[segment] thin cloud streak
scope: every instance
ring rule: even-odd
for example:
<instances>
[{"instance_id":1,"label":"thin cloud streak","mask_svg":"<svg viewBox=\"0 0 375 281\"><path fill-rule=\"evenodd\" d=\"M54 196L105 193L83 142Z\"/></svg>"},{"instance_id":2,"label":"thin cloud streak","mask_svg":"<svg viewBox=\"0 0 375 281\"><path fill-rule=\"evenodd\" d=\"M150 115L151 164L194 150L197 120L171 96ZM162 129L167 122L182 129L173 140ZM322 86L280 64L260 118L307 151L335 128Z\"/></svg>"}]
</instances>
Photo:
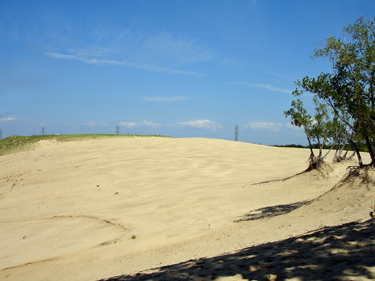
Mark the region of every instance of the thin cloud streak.
<instances>
[{"instance_id":1,"label":"thin cloud streak","mask_svg":"<svg viewBox=\"0 0 375 281\"><path fill-rule=\"evenodd\" d=\"M268 71L266 71L264 72L281 78L282 78L290 80L294 80L294 78L284 75L283 75L276 73Z\"/></svg>"},{"instance_id":2,"label":"thin cloud streak","mask_svg":"<svg viewBox=\"0 0 375 281\"><path fill-rule=\"evenodd\" d=\"M130 122L126 121L124 122L120 122L119 125L128 128L132 128L144 126L150 127L157 128L163 125L160 123L155 123L147 121L139 122Z\"/></svg>"},{"instance_id":3,"label":"thin cloud streak","mask_svg":"<svg viewBox=\"0 0 375 281\"><path fill-rule=\"evenodd\" d=\"M286 130L303 131L303 128L295 126L290 123L283 124L279 123L267 122L250 122L243 125L244 128L248 129L250 128L254 130L265 130L278 131L286 129Z\"/></svg>"},{"instance_id":4,"label":"thin cloud streak","mask_svg":"<svg viewBox=\"0 0 375 281\"><path fill-rule=\"evenodd\" d=\"M60 59L75 60L82 61L80 62L91 64L102 64L119 65L127 67L139 69L154 72L163 72L172 74L187 75L203 77L208 75L199 73L192 71L186 71L169 68L159 66L155 66L142 64L130 63L118 61L111 60L107 60L92 58L82 57L80 56L61 54L53 52L47 52L46 54L47 56Z\"/></svg>"},{"instance_id":5,"label":"thin cloud streak","mask_svg":"<svg viewBox=\"0 0 375 281\"><path fill-rule=\"evenodd\" d=\"M86 126L92 127L99 126L107 126L109 125L105 123L100 121L99 122L91 121L89 122L85 122L81 123L81 125Z\"/></svg>"},{"instance_id":6,"label":"thin cloud streak","mask_svg":"<svg viewBox=\"0 0 375 281\"><path fill-rule=\"evenodd\" d=\"M245 128L251 128L257 130L266 130L279 131L283 126L283 125L279 123L265 122L250 122L244 125Z\"/></svg>"},{"instance_id":7,"label":"thin cloud streak","mask_svg":"<svg viewBox=\"0 0 375 281\"><path fill-rule=\"evenodd\" d=\"M243 85L247 87L254 88L254 87L268 89L266 90L274 91L278 92L291 94L294 91L292 90L287 89L283 89L276 87L275 87L269 84L253 84L248 82L240 81L235 81L237 82L233 82L230 84L237 85Z\"/></svg>"},{"instance_id":8,"label":"thin cloud streak","mask_svg":"<svg viewBox=\"0 0 375 281\"><path fill-rule=\"evenodd\" d=\"M177 125L188 127L197 128L212 129L216 129L221 128L223 127L219 124L215 122L208 120L196 120L194 121L190 121L177 123Z\"/></svg>"},{"instance_id":9,"label":"thin cloud streak","mask_svg":"<svg viewBox=\"0 0 375 281\"><path fill-rule=\"evenodd\" d=\"M131 55L141 58L145 58L150 61L171 61L186 64L197 63L215 60L217 56L213 51L197 43L197 40L191 39L184 36L177 38L166 32L161 33L145 39L142 45L137 46L137 50Z\"/></svg>"},{"instance_id":10,"label":"thin cloud streak","mask_svg":"<svg viewBox=\"0 0 375 281\"><path fill-rule=\"evenodd\" d=\"M276 91L278 92L291 94L293 92L292 90L282 89L278 88L268 84L256 84L253 86L257 87L264 88L271 91Z\"/></svg>"},{"instance_id":11,"label":"thin cloud streak","mask_svg":"<svg viewBox=\"0 0 375 281\"><path fill-rule=\"evenodd\" d=\"M237 67L242 67L240 68L244 67L244 64L242 62L232 59L231 59L227 57L224 58L220 61L217 63L224 65L232 66Z\"/></svg>"},{"instance_id":12,"label":"thin cloud streak","mask_svg":"<svg viewBox=\"0 0 375 281\"><path fill-rule=\"evenodd\" d=\"M18 119L13 117L12 117L9 117L5 118L0 118L0 122L5 122L14 121Z\"/></svg>"},{"instance_id":13,"label":"thin cloud streak","mask_svg":"<svg viewBox=\"0 0 375 281\"><path fill-rule=\"evenodd\" d=\"M137 126L139 124L135 122L120 122L119 125L127 128L133 128Z\"/></svg>"},{"instance_id":14,"label":"thin cloud streak","mask_svg":"<svg viewBox=\"0 0 375 281\"><path fill-rule=\"evenodd\" d=\"M144 97L141 99L145 101L158 102L176 102L184 100L188 99L186 98L188 97L180 96L176 96L174 97Z\"/></svg>"},{"instance_id":15,"label":"thin cloud streak","mask_svg":"<svg viewBox=\"0 0 375 281\"><path fill-rule=\"evenodd\" d=\"M120 59L114 59L114 55L122 60L132 64L150 66L192 64L218 60L217 54L209 48L203 45L196 39L189 38L188 36L182 36L176 37L167 32L160 32L150 36L132 30L131 25L123 32L116 28L110 30L106 27L99 27L89 33L89 43L78 47L69 47L64 50L69 54L81 58L97 58L117 61ZM76 45L74 41L69 45Z\"/></svg>"}]
</instances>

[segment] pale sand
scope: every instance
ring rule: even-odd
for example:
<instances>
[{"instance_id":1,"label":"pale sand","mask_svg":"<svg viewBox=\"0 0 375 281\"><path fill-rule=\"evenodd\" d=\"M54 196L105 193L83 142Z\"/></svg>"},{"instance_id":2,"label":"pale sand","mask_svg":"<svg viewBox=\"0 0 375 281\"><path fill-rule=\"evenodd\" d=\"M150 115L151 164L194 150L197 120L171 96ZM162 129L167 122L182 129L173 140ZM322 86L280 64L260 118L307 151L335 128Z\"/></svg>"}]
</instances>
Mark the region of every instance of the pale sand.
<instances>
[{"instance_id":1,"label":"pale sand","mask_svg":"<svg viewBox=\"0 0 375 281\"><path fill-rule=\"evenodd\" d=\"M324 169L323 173L313 172L296 176L284 181L273 181L295 175L307 167L308 149L278 148L245 143L210 139L122 138L74 142L58 143L50 141L43 142L34 150L0 157L0 280L98 280L120 275L132 274L144 270L204 257L222 256L226 252L233 252L252 246L300 235L315 229L369 218L370 207L375 204L375 185L348 184L331 189L345 174L347 166L355 163L341 163ZM234 274L225 273L221 276L211 272L211 278ZM267 250L258 250L259 255L266 255ZM235 280L242 278L236 270ZM242 262L238 260L232 264L237 266ZM254 264L254 272L260 269ZM278 272L272 271L271 278ZM176 275L175 280L183 278Z\"/></svg>"}]
</instances>

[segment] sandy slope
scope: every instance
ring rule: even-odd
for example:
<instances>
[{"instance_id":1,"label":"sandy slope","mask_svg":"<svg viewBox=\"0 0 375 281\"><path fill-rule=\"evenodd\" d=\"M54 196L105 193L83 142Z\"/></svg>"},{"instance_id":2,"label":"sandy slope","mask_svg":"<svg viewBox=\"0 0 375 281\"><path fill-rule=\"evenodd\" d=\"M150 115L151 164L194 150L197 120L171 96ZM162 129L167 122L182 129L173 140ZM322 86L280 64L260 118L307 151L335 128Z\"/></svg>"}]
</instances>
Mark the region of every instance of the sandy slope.
<instances>
[{"instance_id":1,"label":"sandy slope","mask_svg":"<svg viewBox=\"0 0 375 281\"><path fill-rule=\"evenodd\" d=\"M369 207L373 205L374 191L370 188L362 188L355 191L348 186L330 191L343 175L348 164L340 164L325 169L323 173L313 173L297 176L285 181L272 181L297 174L305 168L308 151L301 149L276 148L244 143L207 139L125 138L62 143L46 142L40 144L35 150L0 157L0 280L93 280L124 274L204 256L213 256L270 241L274 241L301 234L316 228L368 218Z\"/></svg>"}]
</instances>

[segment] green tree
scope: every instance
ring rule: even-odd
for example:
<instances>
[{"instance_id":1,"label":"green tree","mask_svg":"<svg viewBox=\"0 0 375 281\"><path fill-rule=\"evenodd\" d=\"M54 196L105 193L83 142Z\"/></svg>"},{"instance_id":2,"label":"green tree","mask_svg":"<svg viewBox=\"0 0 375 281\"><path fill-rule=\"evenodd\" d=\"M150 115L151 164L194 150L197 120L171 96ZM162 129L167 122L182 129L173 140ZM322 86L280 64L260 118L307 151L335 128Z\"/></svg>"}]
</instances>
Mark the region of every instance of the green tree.
<instances>
[{"instance_id":1,"label":"green tree","mask_svg":"<svg viewBox=\"0 0 375 281\"><path fill-rule=\"evenodd\" d=\"M314 96L313 101L315 105L315 113L314 117L312 121L311 130L311 134L313 138L317 143L319 148L319 154L317 158L322 158L322 151L326 142L332 137L332 125L329 113L326 105L322 103Z\"/></svg>"},{"instance_id":2,"label":"green tree","mask_svg":"<svg viewBox=\"0 0 375 281\"><path fill-rule=\"evenodd\" d=\"M333 137L333 146L336 145L336 149L335 154L333 158L333 162L338 162L346 159L350 159L354 156L352 155L347 158L348 149L342 157L343 150L346 148L348 141L349 136L350 138L350 131L346 125L342 122L340 120L337 116L333 116L333 117L330 123L330 128L331 134Z\"/></svg>"},{"instance_id":3,"label":"green tree","mask_svg":"<svg viewBox=\"0 0 375 281\"><path fill-rule=\"evenodd\" d=\"M305 77L300 81L296 81L297 89L292 93L297 97L305 91L313 93L320 99L332 108L335 115L357 136L365 142L371 158L371 165L375 165L375 85L375 30L374 21L370 20L366 22L363 18L359 18L354 24L344 28L344 39L333 37L327 38L325 47L321 49L315 50L313 58L328 58L332 65L332 73L322 73L316 78ZM347 140L355 147L359 160L360 166L363 166L358 150L351 138Z\"/></svg>"},{"instance_id":4,"label":"green tree","mask_svg":"<svg viewBox=\"0 0 375 281\"><path fill-rule=\"evenodd\" d=\"M292 125L303 128L309 145L310 151L310 156L309 158L311 163L315 162L316 157L315 157L312 146L311 139L313 138L313 134L312 119L311 115L307 113L307 109L304 107L303 102L299 99L292 101L290 110L284 111L285 116L288 117L290 116Z\"/></svg>"},{"instance_id":5,"label":"green tree","mask_svg":"<svg viewBox=\"0 0 375 281\"><path fill-rule=\"evenodd\" d=\"M308 169L313 168L317 168L323 161L329 152L322 156L323 149L326 143L333 137L336 132L331 119L332 115L329 111L326 105L322 103L314 96L313 101L315 105L315 113L312 117L307 111L303 104L303 102L299 99L292 101L290 110L284 111L285 116L291 118L291 124L303 128L307 138L310 150L309 165ZM313 148L316 144L319 149L319 154L316 156L314 153Z\"/></svg>"}]
</instances>

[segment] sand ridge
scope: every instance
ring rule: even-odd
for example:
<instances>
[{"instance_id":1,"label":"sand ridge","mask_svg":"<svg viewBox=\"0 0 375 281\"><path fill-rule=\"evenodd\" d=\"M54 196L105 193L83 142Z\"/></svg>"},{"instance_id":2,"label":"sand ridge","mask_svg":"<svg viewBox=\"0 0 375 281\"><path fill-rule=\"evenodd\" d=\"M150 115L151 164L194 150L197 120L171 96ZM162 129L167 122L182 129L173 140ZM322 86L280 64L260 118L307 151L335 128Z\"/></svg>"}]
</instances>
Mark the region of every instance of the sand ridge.
<instances>
[{"instance_id":1,"label":"sand ridge","mask_svg":"<svg viewBox=\"0 0 375 281\"><path fill-rule=\"evenodd\" d=\"M0 157L1 168L0 181L0 245L3 250L0 256L0 277L4 280L23 280L27 275L29 280L93 280L125 273L133 273L150 268L205 256L212 256L271 241L279 240L327 225L335 225L366 217L372 191L359 193L358 198L367 198L361 204L341 205L333 199L326 211L323 203L306 204L330 191L347 169L346 163L336 165L328 172L293 177L285 181L276 181L300 173L306 166L307 151L302 149L277 148L229 141L205 139L130 138L60 143L47 141L34 150ZM279 215L250 220L251 214L265 213L273 209L285 211ZM349 201L351 192L347 191L345 200Z\"/></svg>"}]
</instances>

